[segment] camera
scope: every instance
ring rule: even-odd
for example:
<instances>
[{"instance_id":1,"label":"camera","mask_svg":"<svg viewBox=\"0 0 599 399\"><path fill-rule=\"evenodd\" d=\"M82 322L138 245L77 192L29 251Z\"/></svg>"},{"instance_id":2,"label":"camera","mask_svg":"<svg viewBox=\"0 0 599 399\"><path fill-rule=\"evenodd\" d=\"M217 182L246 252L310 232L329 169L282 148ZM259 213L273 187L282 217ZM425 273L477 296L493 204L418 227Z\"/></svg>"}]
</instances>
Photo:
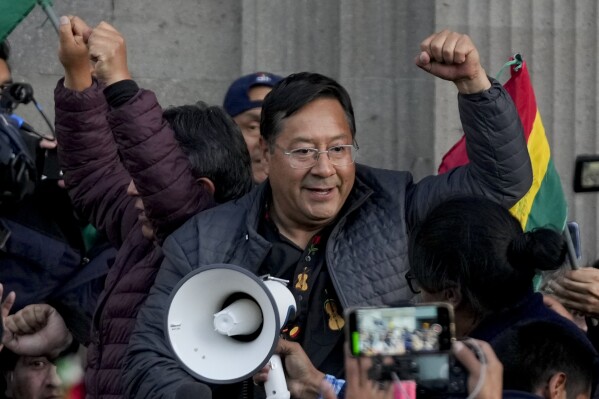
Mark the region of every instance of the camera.
<instances>
[{"instance_id":1,"label":"camera","mask_svg":"<svg viewBox=\"0 0 599 399\"><path fill-rule=\"evenodd\" d=\"M16 109L19 104L27 104L34 100L32 86L27 83L13 83L0 86L0 112L2 113L11 114Z\"/></svg>"},{"instance_id":2,"label":"camera","mask_svg":"<svg viewBox=\"0 0 599 399\"><path fill-rule=\"evenodd\" d=\"M451 352L451 346L455 340L453 307L445 303L414 304L392 307L355 308L347 310L348 329L347 338L352 356L367 356L373 358L373 366L369 372L371 379L380 381L391 380L394 373L401 380L411 380L416 382L417 398L464 397L468 395L467 386L468 372L455 358Z\"/></svg>"},{"instance_id":3,"label":"camera","mask_svg":"<svg viewBox=\"0 0 599 399\"><path fill-rule=\"evenodd\" d=\"M0 204L16 203L34 191L37 179L36 154L36 145L29 140L22 130L22 126L26 124L12 113L18 104L30 102L34 93L31 86L25 83L16 83L2 86L0 92Z\"/></svg>"}]
</instances>

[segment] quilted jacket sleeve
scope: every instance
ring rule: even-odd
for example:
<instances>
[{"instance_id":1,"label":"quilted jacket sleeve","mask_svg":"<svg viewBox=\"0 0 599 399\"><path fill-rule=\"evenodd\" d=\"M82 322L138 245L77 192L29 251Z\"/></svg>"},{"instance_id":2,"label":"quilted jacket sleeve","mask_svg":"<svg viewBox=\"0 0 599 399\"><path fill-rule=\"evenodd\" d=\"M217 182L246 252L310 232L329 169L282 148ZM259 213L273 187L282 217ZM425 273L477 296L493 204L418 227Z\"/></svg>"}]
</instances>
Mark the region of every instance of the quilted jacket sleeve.
<instances>
[{"instance_id":1,"label":"quilted jacket sleeve","mask_svg":"<svg viewBox=\"0 0 599 399\"><path fill-rule=\"evenodd\" d=\"M512 99L499 82L491 78L492 87L484 92L470 95L459 95L458 99L460 116L466 137L467 150L470 163L438 176L430 176L408 187L406 207L408 226L412 226L426 215L429 210L443 200L454 195L478 195L485 196L508 208L512 206L528 192L532 183L532 169L520 119Z\"/></svg>"},{"instance_id":2,"label":"quilted jacket sleeve","mask_svg":"<svg viewBox=\"0 0 599 399\"><path fill-rule=\"evenodd\" d=\"M177 240L178 236L183 236L182 230L186 231L190 228L186 225L165 241L163 249L165 258L156 278L155 282L145 303L138 314L135 329L130 339L128 348L123 367L124 372L123 379L127 397L143 399L148 398L174 398L177 387L187 382L197 381L184 371L177 361L168 345L164 330L170 294L181 279L189 273L192 269L190 262Z\"/></svg>"},{"instance_id":3,"label":"quilted jacket sleeve","mask_svg":"<svg viewBox=\"0 0 599 399\"><path fill-rule=\"evenodd\" d=\"M85 220L89 220L99 231L105 232L111 243L118 248L136 221L137 214L134 209L132 199L125 194L131 177L121 164L115 143L106 118L108 108L101 89L95 79L91 87L81 92L70 90L64 87L64 79L60 79L55 89L55 125L57 137L60 164L64 174L64 179L75 208Z\"/></svg>"},{"instance_id":4,"label":"quilted jacket sleeve","mask_svg":"<svg viewBox=\"0 0 599 399\"><path fill-rule=\"evenodd\" d=\"M156 234L160 244L172 232L194 214L213 205L212 195L201 186L197 184L192 174L190 162L177 143L173 131L162 116L162 110L153 92L142 89L126 103L109 111L108 120L124 164L142 197L146 214L156 229Z\"/></svg>"}]
</instances>

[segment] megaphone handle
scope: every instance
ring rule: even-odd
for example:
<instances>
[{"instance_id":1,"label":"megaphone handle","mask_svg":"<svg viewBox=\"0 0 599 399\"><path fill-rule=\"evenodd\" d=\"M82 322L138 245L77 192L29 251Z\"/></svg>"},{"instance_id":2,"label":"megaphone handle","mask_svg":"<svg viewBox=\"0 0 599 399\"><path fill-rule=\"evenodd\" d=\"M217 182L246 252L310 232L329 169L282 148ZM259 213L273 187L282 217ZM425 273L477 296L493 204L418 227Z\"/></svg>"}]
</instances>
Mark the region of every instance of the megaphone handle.
<instances>
[{"instance_id":1,"label":"megaphone handle","mask_svg":"<svg viewBox=\"0 0 599 399\"><path fill-rule=\"evenodd\" d=\"M290 399L290 392L288 391L283 366L281 359L279 355L276 354L271 357L270 362L271 368L268 375L268 379L265 383L265 391L268 399Z\"/></svg>"}]
</instances>

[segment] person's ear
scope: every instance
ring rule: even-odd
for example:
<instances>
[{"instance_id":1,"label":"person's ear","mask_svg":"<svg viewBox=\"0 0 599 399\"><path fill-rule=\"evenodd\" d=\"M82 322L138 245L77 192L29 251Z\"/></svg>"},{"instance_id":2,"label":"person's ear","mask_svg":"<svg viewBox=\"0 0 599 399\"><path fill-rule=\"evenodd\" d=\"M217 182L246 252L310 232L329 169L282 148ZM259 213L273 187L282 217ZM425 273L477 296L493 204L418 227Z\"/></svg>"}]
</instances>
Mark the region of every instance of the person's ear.
<instances>
[{"instance_id":1,"label":"person's ear","mask_svg":"<svg viewBox=\"0 0 599 399\"><path fill-rule=\"evenodd\" d=\"M270 147L267 142L263 137L262 134L259 139L260 150L262 155L262 160L264 172L265 172L267 176L269 175L270 161L271 154L270 151Z\"/></svg>"},{"instance_id":2,"label":"person's ear","mask_svg":"<svg viewBox=\"0 0 599 399\"><path fill-rule=\"evenodd\" d=\"M209 178L205 177L201 177L196 180L197 184L204 187L211 195L214 195L215 191L215 186L214 184Z\"/></svg>"},{"instance_id":3,"label":"person's ear","mask_svg":"<svg viewBox=\"0 0 599 399\"><path fill-rule=\"evenodd\" d=\"M547 399L566 399L566 385L567 377L564 372L557 372L552 375L547 384L545 388L545 391L543 396Z\"/></svg>"},{"instance_id":4,"label":"person's ear","mask_svg":"<svg viewBox=\"0 0 599 399\"><path fill-rule=\"evenodd\" d=\"M459 288L454 286L455 287L451 287L444 289L443 293L444 299L444 301L449 303L455 308L457 308L462 302L462 296L460 291Z\"/></svg>"}]
</instances>

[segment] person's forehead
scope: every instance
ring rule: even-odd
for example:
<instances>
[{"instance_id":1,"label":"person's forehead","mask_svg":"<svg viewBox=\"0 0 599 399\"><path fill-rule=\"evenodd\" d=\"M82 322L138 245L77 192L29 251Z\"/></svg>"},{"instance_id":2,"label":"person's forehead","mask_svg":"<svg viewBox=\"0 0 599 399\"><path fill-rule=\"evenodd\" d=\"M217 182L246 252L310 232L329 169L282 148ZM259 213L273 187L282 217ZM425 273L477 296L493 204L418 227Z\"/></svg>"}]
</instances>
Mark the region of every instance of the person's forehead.
<instances>
[{"instance_id":1,"label":"person's forehead","mask_svg":"<svg viewBox=\"0 0 599 399\"><path fill-rule=\"evenodd\" d=\"M347 136L351 137L350 127L343 109L341 105L337 100L328 98L319 98L305 105L296 112L288 117L282 120L282 127L281 132L290 135L294 138L302 136L312 136L315 138L324 138L335 139Z\"/></svg>"},{"instance_id":2,"label":"person's forehead","mask_svg":"<svg viewBox=\"0 0 599 399\"><path fill-rule=\"evenodd\" d=\"M254 85L248 89L248 97L250 101L262 101L271 90L272 92L272 87L263 85Z\"/></svg>"}]
</instances>

